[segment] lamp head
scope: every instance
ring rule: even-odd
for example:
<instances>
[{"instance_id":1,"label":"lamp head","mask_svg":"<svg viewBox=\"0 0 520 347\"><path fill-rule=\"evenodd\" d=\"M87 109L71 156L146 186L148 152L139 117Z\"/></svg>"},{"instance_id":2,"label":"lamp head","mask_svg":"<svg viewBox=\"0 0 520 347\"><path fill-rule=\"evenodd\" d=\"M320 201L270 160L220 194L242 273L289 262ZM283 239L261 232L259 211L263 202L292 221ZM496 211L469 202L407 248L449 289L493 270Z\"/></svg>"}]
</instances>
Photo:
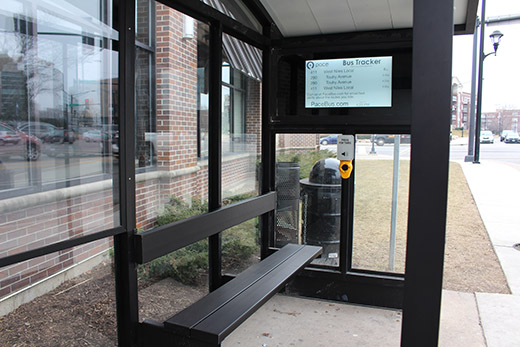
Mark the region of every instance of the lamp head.
<instances>
[{"instance_id":1,"label":"lamp head","mask_svg":"<svg viewBox=\"0 0 520 347\"><path fill-rule=\"evenodd\" d=\"M502 37L503 37L503 35L499 30L495 30L490 36L490 37L492 41L495 53L495 56L499 45Z\"/></svg>"}]
</instances>

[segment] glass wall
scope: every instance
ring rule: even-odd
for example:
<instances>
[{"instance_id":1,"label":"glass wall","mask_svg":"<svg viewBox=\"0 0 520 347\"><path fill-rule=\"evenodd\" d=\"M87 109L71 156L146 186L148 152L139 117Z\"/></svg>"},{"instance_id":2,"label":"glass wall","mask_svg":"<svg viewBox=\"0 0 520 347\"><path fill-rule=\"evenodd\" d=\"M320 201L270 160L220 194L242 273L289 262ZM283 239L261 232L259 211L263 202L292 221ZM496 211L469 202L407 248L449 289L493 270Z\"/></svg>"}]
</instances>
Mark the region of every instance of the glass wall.
<instances>
[{"instance_id":1,"label":"glass wall","mask_svg":"<svg viewBox=\"0 0 520 347\"><path fill-rule=\"evenodd\" d=\"M244 42L223 33L222 97L222 195L225 203L242 200L259 194L259 168L261 144L261 51ZM244 59L245 55L249 59Z\"/></svg>"},{"instance_id":2,"label":"glass wall","mask_svg":"<svg viewBox=\"0 0 520 347\"><path fill-rule=\"evenodd\" d=\"M339 260L341 181L339 174L339 162L335 159L336 153L335 145L320 147L320 134L276 134L276 153L275 184L277 195L276 222L276 234L275 243L278 248L290 243L309 244L323 247L323 253L321 257L314 260L312 264L317 264L329 266L339 266Z\"/></svg>"},{"instance_id":3,"label":"glass wall","mask_svg":"<svg viewBox=\"0 0 520 347\"><path fill-rule=\"evenodd\" d=\"M84 1L55 1L5 0L0 3L0 259L107 230L120 225L117 176L119 164L118 137L118 32L113 29L114 17L112 2L108 0ZM10 345L29 345L56 346L78 341L85 344L109 346L116 345L115 295L111 253L112 237L99 240L41 256L0 268L0 340Z\"/></svg>"},{"instance_id":4,"label":"glass wall","mask_svg":"<svg viewBox=\"0 0 520 347\"><path fill-rule=\"evenodd\" d=\"M118 154L118 55L115 49L119 35L113 28L113 9L110 1L102 0L85 2L73 1L60 1L54 2L5 0L0 5L0 258L119 226L118 188L113 179L119 165ZM11 271L8 278L19 275Z\"/></svg>"},{"instance_id":5,"label":"glass wall","mask_svg":"<svg viewBox=\"0 0 520 347\"><path fill-rule=\"evenodd\" d=\"M137 226L140 231L148 230L157 226L202 213L207 212L207 194L208 177L207 160L199 157L201 150L197 140L203 138L207 144L207 100L209 96L205 79L208 62L208 38L209 26L155 1L139 0L137 4L136 79L136 192ZM204 127L206 132L200 131Z\"/></svg>"},{"instance_id":6,"label":"glass wall","mask_svg":"<svg viewBox=\"0 0 520 347\"><path fill-rule=\"evenodd\" d=\"M8 0L1 3L3 14L0 20L0 120L2 127L0 131L0 154L2 169L0 197L22 195L28 191L40 191L110 178L118 159L114 158L118 118L116 103L117 99L117 53L112 48L119 35L112 28L112 9L106 1L99 0L75 5L62 1L54 5L33 1Z\"/></svg>"},{"instance_id":7,"label":"glass wall","mask_svg":"<svg viewBox=\"0 0 520 347\"><path fill-rule=\"evenodd\" d=\"M410 135L372 134L357 134L356 139L356 151L353 172L350 179L355 179L353 198L354 202L354 214L352 222L352 252L351 257L352 269L387 272L404 273L407 225L410 145ZM276 143L276 189L277 193L276 228L276 246L280 247L288 243L298 243L323 246L323 255L314 261L314 265L331 266L339 266L339 254L342 183L337 156L337 134L277 134Z\"/></svg>"},{"instance_id":8,"label":"glass wall","mask_svg":"<svg viewBox=\"0 0 520 347\"><path fill-rule=\"evenodd\" d=\"M113 268L114 264L107 247L111 246L113 240L109 238L35 258L29 261L0 269L0 279L4 278L4 273L19 272L19 277L10 280L10 288L15 292L31 285L22 295L6 298L0 302L0 342L4 346L117 346L115 284ZM71 271L63 271L69 264L76 264ZM22 299L31 301L23 304ZM53 280L45 281L51 275Z\"/></svg>"},{"instance_id":9,"label":"glass wall","mask_svg":"<svg viewBox=\"0 0 520 347\"><path fill-rule=\"evenodd\" d=\"M353 249L352 268L359 269L388 272L404 273L408 211L409 171L410 167L410 135L369 134L371 135L357 135L357 149L355 167L354 219L353 230Z\"/></svg>"}]
</instances>

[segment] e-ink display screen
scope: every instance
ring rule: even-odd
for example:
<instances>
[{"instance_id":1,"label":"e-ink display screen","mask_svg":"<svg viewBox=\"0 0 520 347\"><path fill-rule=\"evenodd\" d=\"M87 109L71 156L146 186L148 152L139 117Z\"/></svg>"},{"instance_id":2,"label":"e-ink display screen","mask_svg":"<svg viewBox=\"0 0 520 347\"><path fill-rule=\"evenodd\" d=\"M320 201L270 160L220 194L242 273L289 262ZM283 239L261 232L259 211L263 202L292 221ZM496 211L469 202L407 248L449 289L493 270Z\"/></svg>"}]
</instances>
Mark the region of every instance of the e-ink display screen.
<instances>
[{"instance_id":1,"label":"e-ink display screen","mask_svg":"<svg viewBox=\"0 0 520 347\"><path fill-rule=\"evenodd\" d=\"M369 57L342 59L320 60L309 60L305 62L305 108L333 108L356 107L392 107L392 56L383 57Z\"/></svg>"}]
</instances>

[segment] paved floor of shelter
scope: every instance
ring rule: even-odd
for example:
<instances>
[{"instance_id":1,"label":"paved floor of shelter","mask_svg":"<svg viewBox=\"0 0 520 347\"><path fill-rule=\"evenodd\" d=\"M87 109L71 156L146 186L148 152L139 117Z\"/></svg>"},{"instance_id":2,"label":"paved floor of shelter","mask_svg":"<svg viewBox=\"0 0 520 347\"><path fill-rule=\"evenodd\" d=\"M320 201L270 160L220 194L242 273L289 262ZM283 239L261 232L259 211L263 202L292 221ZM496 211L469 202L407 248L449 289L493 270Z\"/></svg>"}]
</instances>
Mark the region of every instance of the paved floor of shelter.
<instances>
[{"instance_id":1,"label":"paved floor of shelter","mask_svg":"<svg viewBox=\"0 0 520 347\"><path fill-rule=\"evenodd\" d=\"M520 167L492 161L482 161L481 164L461 163L478 208L504 272L511 290L511 295L483 293L468 293L449 291L443 291L439 346L491 347L520 346L520 251L514 249L513 245L520 243ZM401 311L382 309L348 304L276 295L225 340L223 346L359 346L400 346Z\"/></svg>"}]
</instances>

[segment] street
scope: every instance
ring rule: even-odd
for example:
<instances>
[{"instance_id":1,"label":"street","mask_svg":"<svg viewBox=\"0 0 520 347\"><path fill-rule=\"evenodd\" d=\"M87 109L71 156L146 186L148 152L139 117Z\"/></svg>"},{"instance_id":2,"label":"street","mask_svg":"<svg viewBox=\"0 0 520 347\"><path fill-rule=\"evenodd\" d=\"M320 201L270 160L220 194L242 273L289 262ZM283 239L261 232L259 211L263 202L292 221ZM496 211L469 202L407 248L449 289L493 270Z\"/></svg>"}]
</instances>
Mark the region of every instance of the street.
<instances>
[{"instance_id":1,"label":"street","mask_svg":"<svg viewBox=\"0 0 520 347\"><path fill-rule=\"evenodd\" d=\"M0 191L12 188L22 188L31 185L35 185L62 182L73 179L86 179L98 175L112 172L112 165L117 165L117 160L114 160L114 156L108 155L102 155L102 150L100 142L86 142L82 140L77 140L72 144L66 143L48 144L46 143L42 145L42 153L38 160L30 162L20 156L12 156L4 158L0 161Z\"/></svg>"},{"instance_id":2,"label":"street","mask_svg":"<svg viewBox=\"0 0 520 347\"><path fill-rule=\"evenodd\" d=\"M520 165L520 144L510 143L512 144L501 142L496 138L494 144L480 144L480 161L492 160L512 164ZM450 148L450 160L463 160L468 153L468 145L452 145Z\"/></svg>"},{"instance_id":3,"label":"street","mask_svg":"<svg viewBox=\"0 0 520 347\"><path fill-rule=\"evenodd\" d=\"M492 160L512 164L520 165L520 144L507 144L498 140L496 138L494 144L480 144L480 161ZM452 142L450 145L450 160L459 161L464 161L465 157L468 153L468 148L467 144L462 144L462 141L458 140ZM381 146L375 145L373 148L377 156L382 156L387 157L390 159L393 157L394 147L392 143ZM372 147L371 143L358 142L356 145L357 147L356 156L370 154ZM402 160L409 158L411 148L410 144L400 144L400 156ZM336 152L336 145L323 145L319 148Z\"/></svg>"},{"instance_id":4,"label":"street","mask_svg":"<svg viewBox=\"0 0 520 347\"><path fill-rule=\"evenodd\" d=\"M29 162L21 157L13 156L9 158L4 158L0 164L0 191L12 188L22 188L32 184L43 184L61 182L73 179L83 179L97 175L112 172L112 166L117 164L112 155L103 156L99 142L86 142L78 140L73 144L66 143L52 146L45 144L43 152L37 161ZM496 139L494 144L480 144L480 161L492 160L520 166L520 144L506 144ZM381 146L373 145L369 142L357 142L356 147L356 158L393 159L394 146L391 142ZM452 142L450 146L450 160L463 161L467 153L467 145L459 139ZM400 160L409 160L411 144L400 144ZM323 145L319 148L336 152L336 145ZM370 152L374 150L375 154Z\"/></svg>"}]
</instances>

